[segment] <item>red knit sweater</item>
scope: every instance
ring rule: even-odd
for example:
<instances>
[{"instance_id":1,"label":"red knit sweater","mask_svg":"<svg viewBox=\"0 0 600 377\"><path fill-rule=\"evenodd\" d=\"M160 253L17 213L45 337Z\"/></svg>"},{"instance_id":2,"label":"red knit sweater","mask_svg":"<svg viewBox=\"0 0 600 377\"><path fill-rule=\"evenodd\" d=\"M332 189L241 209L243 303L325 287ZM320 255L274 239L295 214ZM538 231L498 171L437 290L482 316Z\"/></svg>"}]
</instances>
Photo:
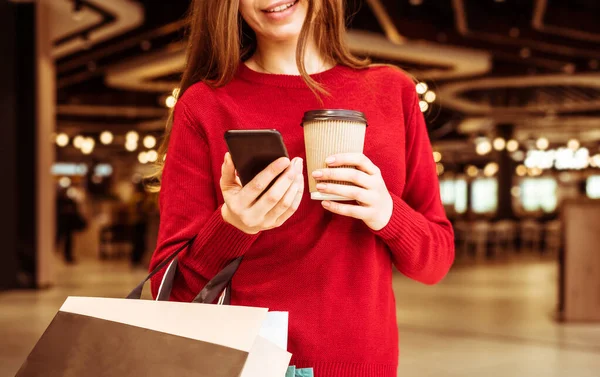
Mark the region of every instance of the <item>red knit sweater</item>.
<instances>
[{"instance_id":1,"label":"red knit sweater","mask_svg":"<svg viewBox=\"0 0 600 377\"><path fill-rule=\"evenodd\" d=\"M359 70L338 66L312 77L323 85L332 96L324 98L324 108L351 109L364 112L368 120L365 153L381 170L395 206L389 225L377 232L372 231L361 221L332 214L310 199L307 182L304 197L299 209L282 227L249 236L223 221L220 210L223 199L219 186L221 167L227 149L222 135L229 129L275 128L281 132L291 157L305 157L301 119L305 111L323 107L299 76L260 74L241 64L235 79L222 88L213 90L201 82L188 89L177 103L160 196L161 220L157 248L152 258L151 269L186 240L198 234L194 246L180 256L180 268L172 293L172 300L191 301L207 281L234 258L244 255L244 259L232 283L232 305L267 307L272 310L289 312L289 351L293 353L293 364L299 367L313 367L317 377L396 377L398 361L398 339L395 298L392 289L392 264L408 277L426 284L434 284L443 278L454 260L453 232L441 203L437 175L424 119L420 111L414 83L400 71L387 67L375 67ZM162 277L158 274L152 281L152 291L155 296Z\"/></svg>"}]
</instances>

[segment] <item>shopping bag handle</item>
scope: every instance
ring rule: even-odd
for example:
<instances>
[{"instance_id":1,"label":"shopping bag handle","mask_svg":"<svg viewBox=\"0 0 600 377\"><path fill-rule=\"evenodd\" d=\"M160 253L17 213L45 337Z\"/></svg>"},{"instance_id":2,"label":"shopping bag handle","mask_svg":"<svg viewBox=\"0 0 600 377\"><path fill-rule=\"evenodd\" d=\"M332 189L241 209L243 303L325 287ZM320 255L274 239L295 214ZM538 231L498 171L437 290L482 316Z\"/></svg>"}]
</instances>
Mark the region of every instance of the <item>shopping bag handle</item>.
<instances>
[{"instance_id":1,"label":"shopping bag handle","mask_svg":"<svg viewBox=\"0 0 600 377\"><path fill-rule=\"evenodd\" d=\"M184 249L192 244L196 238L196 236L194 236L164 260L137 286L127 295L126 299L140 299L142 294L143 288L146 282L159 272L166 266L176 259L177 255ZM165 295L167 292L170 297L170 293L172 286L172 281L174 277L175 268L170 269L168 276L165 277Z\"/></svg>"},{"instance_id":2,"label":"shopping bag handle","mask_svg":"<svg viewBox=\"0 0 600 377\"><path fill-rule=\"evenodd\" d=\"M222 304L226 305L230 305L230 294L231 290L230 283L238 268L241 262L243 257L238 257L231 262L206 284L199 294L194 298L193 303L213 303L224 291L225 293Z\"/></svg>"},{"instance_id":3,"label":"shopping bag handle","mask_svg":"<svg viewBox=\"0 0 600 377\"><path fill-rule=\"evenodd\" d=\"M218 305L230 305L231 281L241 263L242 257L238 257L229 264L207 283L198 295L194 299L191 303L213 303L219 295ZM176 256L169 265L160 285L157 296L156 301L169 301L175 276L178 266L178 259Z\"/></svg>"},{"instance_id":4,"label":"shopping bag handle","mask_svg":"<svg viewBox=\"0 0 600 377\"><path fill-rule=\"evenodd\" d=\"M237 270L243 258L244 257L238 257L231 262L211 279L194 299L191 303L213 303L222 294L220 303L226 305L230 305L231 285L231 281ZM177 257L179 253L192 244L196 237L195 236L188 241L159 264L137 287L132 290L126 298L129 299L140 299L145 283L168 265L169 266L162 281L156 301L168 301L170 297L178 263Z\"/></svg>"}]
</instances>

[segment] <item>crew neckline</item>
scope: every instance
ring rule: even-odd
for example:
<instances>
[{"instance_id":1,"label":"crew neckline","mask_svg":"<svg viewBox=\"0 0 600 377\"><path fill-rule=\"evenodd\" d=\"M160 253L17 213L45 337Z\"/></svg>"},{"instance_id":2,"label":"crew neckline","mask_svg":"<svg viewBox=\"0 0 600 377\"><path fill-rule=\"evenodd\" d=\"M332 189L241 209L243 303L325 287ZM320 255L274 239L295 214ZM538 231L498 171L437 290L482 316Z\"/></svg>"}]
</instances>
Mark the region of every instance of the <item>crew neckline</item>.
<instances>
[{"instance_id":1,"label":"crew neckline","mask_svg":"<svg viewBox=\"0 0 600 377\"><path fill-rule=\"evenodd\" d=\"M283 87L300 88L307 88L307 86L301 75L277 74L265 73L256 71L247 66L244 61L240 61L237 73L239 77L247 81L257 83ZM323 84L334 82L341 77L340 73L342 72L344 67L339 64L337 64L332 67L324 71L310 75L311 78L316 81Z\"/></svg>"}]
</instances>

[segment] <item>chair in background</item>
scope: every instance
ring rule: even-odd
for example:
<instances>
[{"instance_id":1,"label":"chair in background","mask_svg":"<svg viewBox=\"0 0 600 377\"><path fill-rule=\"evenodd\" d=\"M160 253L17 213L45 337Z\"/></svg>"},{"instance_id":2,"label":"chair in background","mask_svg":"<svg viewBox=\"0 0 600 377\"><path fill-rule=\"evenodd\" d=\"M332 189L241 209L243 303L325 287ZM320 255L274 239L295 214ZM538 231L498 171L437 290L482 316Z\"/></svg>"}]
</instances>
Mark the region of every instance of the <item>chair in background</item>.
<instances>
[{"instance_id":1,"label":"chair in background","mask_svg":"<svg viewBox=\"0 0 600 377\"><path fill-rule=\"evenodd\" d=\"M562 246L562 224L560 220L552 220L545 223L544 249L544 253L550 255L558 255Z\"/></svg>"},{"instance_id":2,"label":"chair in background","mask_svg":"<svg viewBox=\"0 0 600 377\"><path fill-rule=\"evenodd\" d=\"M521 250L528 252L532 252L541 253L541 249L543 236L543 226L538 222L534 220L528 219L522 221L520 228L521 246Z\"/></svg>"},{"instance_id":3,"label":"chair in background","mask_svg":"<svg viewBox=\"0 0 600 377\"><path fill-rule=\"evenodd\" d=\"M469 223L465 221L456 221L453 225L454 232L455 236L455 245L456 255L457 259L466 257L468 250L469 241L470 227Z\"/></svg>"},{"instance_id":4,"label":"chair in background","mask_svg":"<svg viewBox=\"0 0 600 377\"><path fill-rule=\"evenodd\" d=\"M469 238L469 243L473 246L474 250L474 255L475 259L480 260L486 258L488 253L488 246L490 238L492 231L492 227L489 221L480 220L472 223Z\"/></svg>"},{"instance_id":5,"label":"chair in background","mask_svg":"<svg viewBox=\"0 0 600 377\"><path fill-rule=\"evenodd\" d=\"M131 236L131 228L125 224L113 224L108 226L103 227L100 232L99 257L102 259L124 258L130 254L132 249Z\"/></svg>"},{"instance_id":6,"label":"chair in background","mask_svg":"<svg viewBox=\"0 0 600 377\"><path fill-rule=\"evenodd\" d=\"M495 256L502 255L506 257L509 253L515 249L515 244L517 233L517 222L510 220L500 220L493 225L492 250Z\"/></svg>"}]
</instances>

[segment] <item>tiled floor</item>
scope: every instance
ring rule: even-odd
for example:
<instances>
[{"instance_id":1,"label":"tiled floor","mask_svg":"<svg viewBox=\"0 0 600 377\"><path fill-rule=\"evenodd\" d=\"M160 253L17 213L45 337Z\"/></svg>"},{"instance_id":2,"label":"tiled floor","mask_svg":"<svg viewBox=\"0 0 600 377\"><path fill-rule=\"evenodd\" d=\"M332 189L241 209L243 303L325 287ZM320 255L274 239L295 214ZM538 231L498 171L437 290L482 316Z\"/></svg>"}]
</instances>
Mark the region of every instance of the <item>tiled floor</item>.
<instances>
[{"instance_id":1,"label":"tiled floor","mask_svg":"<svg viewBox=\"0 0 600 377\"><path fill-rule=\"evenodd\" d=\"M600 325L559 325L553 318L556 301L556 265L550 261L521 261L494 265L456 266L443 283L433 287L421 285L398 275L394 282L397 298L401 353L399 376L438 377L469 376L504 377L536 376L551 377L600 377ZM131 271L125 264L89 262L72 267L60 267L60 284L53 289L36 292L12 292L0 294L0 376L13 376L67 295L84 295L114 297L122 297L143 278L144 271Z\"/></svg>"}]
</instances>

